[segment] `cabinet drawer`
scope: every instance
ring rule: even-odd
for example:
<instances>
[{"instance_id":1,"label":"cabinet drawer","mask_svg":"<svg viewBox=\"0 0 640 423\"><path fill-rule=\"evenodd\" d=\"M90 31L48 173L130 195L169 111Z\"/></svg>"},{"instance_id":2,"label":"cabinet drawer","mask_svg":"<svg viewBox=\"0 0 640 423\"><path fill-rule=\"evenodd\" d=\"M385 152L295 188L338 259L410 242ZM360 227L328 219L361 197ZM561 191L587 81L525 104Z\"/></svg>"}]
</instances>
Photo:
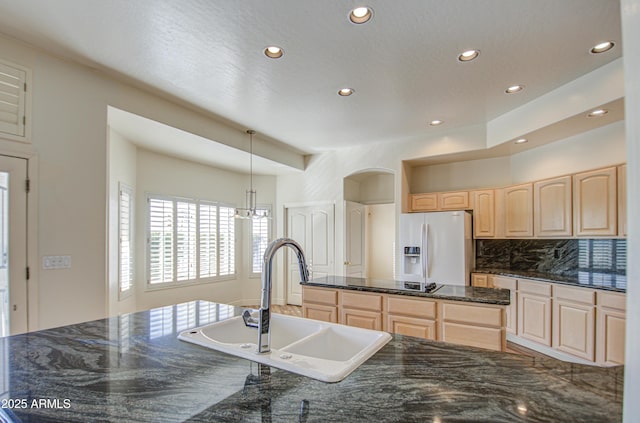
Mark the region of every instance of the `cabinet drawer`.
<instances>
[{"instance_id":1,"label":"cabinet drawer","mask_svg":"<svg viewBox=\"0 0 640 423\"><path fill-rule=\"evenodd\" d=\"M597 294L597 302L599 306L611 308L626 311L626 295L624 294L618 293L600 292L600 290Z\"/></svg>"},{"instance_id":2,"label":"cabinet drawer","mask_svg":"<svg viewBox=\"0 0 640 423\"><path fill-rule=\"evenodd\" d=\"M504 334L501 328L491 328L472 326L462 324L445 322L443 325L442 341L452 343L500 351L504 351Z\"/></svg>"},{"instance_id":3,"label":"cabinet drawer","mask_svg":"<svg viewBox=\"0 0 640 423\"><path fill-rule=\"evenodd\" d=\"M341 301L340 303L343 307L361 309L381 312L382 310L383 296L378 294L371 294L348 292L340 291L340 297Z\"/></svg>"},{"instance_id":4,"label":"cabinet drawer","mask_svg":"<svg viewBox=\"0 0 640 423\"><path fill-rule=\"evenodd\" d=\"M552 288L552 284L548 283L541 282L537 282L522 280L518 280L518 290L521 292L525 292L539 295L544 296L551 296Z\"/></svg>"},{"instance_id":5,"label":"cabinet drawer","mask_svg":"<svg viewBox=\"0 0 640 423\"><path fill-rule=\"evenodd\" d=\"M434 320L422 319L411 317L393 315L389 315L387 318L386 330L390 332L410 336L433 340L437 340L436 331L436 323Z\"/></svg>"},{"instance_id":6,"label":"cabinet drawer","mask_svg":"<svg viewBox=\"0 0 640 423\"><path fill-rule=\"evenodd\" d=\"M471 325L501 327L503 324L503 308L491 308L484 306L478 306L458 304L448 303L442 303L442 316L444 321L452 321L473 324Z\"/></svg>"},{"instance_id":7,"label":"cabinet drawer","mask_svg":"<svg viewBox=\"0 0 640 423\"><path fill-rule=\"evenodd\" d=\"M376 330L382 330L382 314L370 311L343 308L340 314L340 322L345 325L367 329Z\"/></svg>"},{"instance_id":8,"label":"cabinet drawer","mask_svg":"<svg viewBox=\"0 0 640 423\"><path fill-rule=\"evenodd\" d=\"M566 300L566 301L582 303L590 305L595 305L595 291L591 289L587 288L575 288L564 286L559 285L555 285L553 290L554 298Z\"/></svg>"},{"instance_id":9,"label":"cabinet drawer","mask_svg":"<svg viewBox=\"0 0 640 423\"><path fill-rule=\"evenodd\" d=\"M483 287L487 288L490 287L490 275L486 274L480 274L474 273L471 278L471 282L472 286L477 287Z\"/></svg>"},{"instance_id":10,"label":"cabinet drawer","mask_svg":"<svg viewBox=\"0 0 640 423\"><path fill-rule=\"evenodd\" d=\"M303 302L317 303L330 305L335 306L337 305L338 294L337 291L332 289L314 288L305 287L303 290Z\"/></svg>"},{"instance_id":11,"label":"cabinet drawer","mask_svg":"<svg viewBox=\"0 0 640 423\"><path fill-rule=\"evenodd\" d=\"M436 319L436 305L435 301L401 298L402 297L388 296L387 309L389 314L413 316L421 318L432 319Z\"/></svg>"},{"instance_id":12,"label":"cabinet drawer","mask_svg":"<svg viewBox=\"0 0 640 423\"><path fill-rule=\"evenodd\" d=\"M338 323L338 317L337 306L333 306L320 304L308 304L304 303L302 309L303 313L303 317L310 319L317 320L334 323Z\"/></svg>"}]
</instances>

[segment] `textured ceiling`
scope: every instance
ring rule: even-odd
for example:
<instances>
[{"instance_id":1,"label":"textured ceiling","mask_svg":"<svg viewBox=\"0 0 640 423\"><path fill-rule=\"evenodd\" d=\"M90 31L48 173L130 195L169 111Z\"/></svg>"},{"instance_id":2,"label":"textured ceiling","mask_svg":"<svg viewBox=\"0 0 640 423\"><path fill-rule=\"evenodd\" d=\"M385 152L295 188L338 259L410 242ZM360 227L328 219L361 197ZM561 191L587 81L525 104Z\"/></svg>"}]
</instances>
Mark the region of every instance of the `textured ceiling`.
<instances>
[{"instance_id":1,"label":"textured ceiling","mask_svg":"<svg viewBox=\"0 0 640 423\"><path fill-rule=\"evenodd\" d=\"M374 9L374 18L365 25L352 25L347 18L350 8L359 5L352 1L336 0L55 0L0 0L0 32L85 64L123 75L309 153L343 147L391 140L420 139L433 131L484 123L621 56L621 36L619 2L614 0L371 0L366 3ZM597 56L588 53L591 46L604 39L618 42L612 51ZM473 48L481 50L479 58L467 64L456 61L459 52ZM263 48L273 44L283 47L285 55L277 60L265 58ZM519 94L505 95L506 86L523 83L527 88ZM347 85L357 91L350 97L339 97L336 91ZM427 125L433 118L446 121L438 129Z\"/></svg>"}]
</instances>

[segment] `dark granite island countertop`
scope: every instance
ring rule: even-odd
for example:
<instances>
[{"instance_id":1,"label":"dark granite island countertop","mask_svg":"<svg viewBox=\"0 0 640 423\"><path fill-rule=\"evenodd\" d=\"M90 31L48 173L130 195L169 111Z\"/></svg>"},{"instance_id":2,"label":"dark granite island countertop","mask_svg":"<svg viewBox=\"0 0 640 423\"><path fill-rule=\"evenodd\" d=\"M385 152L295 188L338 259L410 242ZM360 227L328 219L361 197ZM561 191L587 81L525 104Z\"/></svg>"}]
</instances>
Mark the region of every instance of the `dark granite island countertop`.
<instances>
[{"instance_id":1,"label":"dark granite island countertop","mask_svg":"<svg viewBox=\"0 0 640 423\"><path fill-rule=\"evenodd\" d=\"M241 422L290 422L294 421L321 422L445 422L449 421L498 422L523 421L534 422L609 422L622 420L623 367L603 368L567 363L551 359L539 359L395 335L391 342L341 382L328 384L180 341L176 337L180 331L241 314L242 308L200 301L181 304L128 315L25 334L0 339L0 396L3 408L0 413L22 422Z\"/></svg>"},{"instance_id":2,"label":"dark granite island countertop","mask_svg":"<svg viewBox=\"0 0 640 423\"><path fill-rule=\"evenodd\" d=\"M561 275L548 273L529 271L494 268L476 268L471 273L483 273L518 278L523 278L530 279L542 282L547 282L594 289L625 293L627 285L627 278L625 274L606 273L586 271L578 271L568 274Z\"/></svg>"},{"instance_id":3,"label":"dark granite island countertop","mask_svg":"<svg viewBox=\"0 0 640 423\"><path fill-rule=\"evenodd\" d=\"M348 277L340 276L326 276L328 277L315 278L307 282L301 282L301 285L352 290L359 291L384 293L411 296L415 296L445 300L460 301L480 303L500 305L510 305L510 292L506 289L499 289L452 285L441 285L435 292L423 292L404 288L404 282L400 281L369 278Z\"/></svg>"}]
</instances>

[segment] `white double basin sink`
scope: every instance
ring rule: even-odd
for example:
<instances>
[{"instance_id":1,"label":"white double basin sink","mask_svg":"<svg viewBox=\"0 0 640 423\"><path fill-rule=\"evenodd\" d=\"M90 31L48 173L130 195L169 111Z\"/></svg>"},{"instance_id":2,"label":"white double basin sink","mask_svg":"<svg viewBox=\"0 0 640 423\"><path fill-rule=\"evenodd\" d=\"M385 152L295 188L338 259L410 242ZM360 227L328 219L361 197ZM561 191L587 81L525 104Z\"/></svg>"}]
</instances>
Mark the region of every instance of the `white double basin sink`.
<instances>
[{"instance_id":1,"label":"white double basin sink","mask_svg":"<svg viewBox=\"0 0 640 423\"><path fill-rule=\"evenodd\" d=\"M389 342L392 336L386 332L357 328L343 325L271 313L271 352L261 354L257 353L257 329L246 327L241 316L182 332L177 336L181 340L309 377L326 382L337 382L342 380Z\"/></svg>"}]
</instances>

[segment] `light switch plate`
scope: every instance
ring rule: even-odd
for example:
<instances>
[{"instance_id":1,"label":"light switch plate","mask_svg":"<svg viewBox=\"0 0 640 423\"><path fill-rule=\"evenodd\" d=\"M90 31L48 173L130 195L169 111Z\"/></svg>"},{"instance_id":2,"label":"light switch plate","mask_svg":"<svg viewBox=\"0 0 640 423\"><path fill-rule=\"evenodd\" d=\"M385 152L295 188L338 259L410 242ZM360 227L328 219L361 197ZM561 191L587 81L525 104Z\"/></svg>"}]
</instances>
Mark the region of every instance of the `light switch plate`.
<instances>
[{"instance_id":1,"label":"light switch plate","mask_svg":"<svg viewBox=\"0 0 640 423\"><path fill-rule=\"evenodd\" d=\"M71 268L71 256L65 255L67 256L43 256L42 265L43 270L59 269L67 269Z\"/></svg>"}]
</instances>

